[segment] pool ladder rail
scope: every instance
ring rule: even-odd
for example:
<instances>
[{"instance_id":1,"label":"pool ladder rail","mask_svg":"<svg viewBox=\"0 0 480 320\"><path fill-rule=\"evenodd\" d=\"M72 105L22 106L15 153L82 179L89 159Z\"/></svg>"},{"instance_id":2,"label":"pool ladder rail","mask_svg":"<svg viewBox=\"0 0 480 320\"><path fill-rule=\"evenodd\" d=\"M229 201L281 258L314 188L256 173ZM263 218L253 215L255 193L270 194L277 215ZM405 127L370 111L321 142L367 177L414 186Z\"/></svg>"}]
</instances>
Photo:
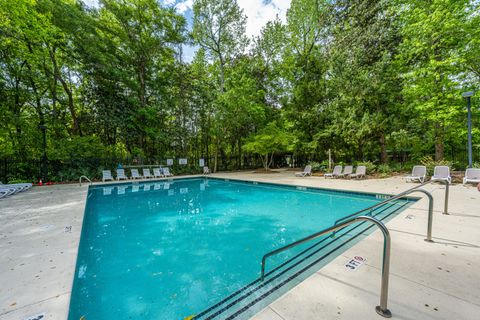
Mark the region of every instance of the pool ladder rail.
<instances>
[{"instance_id":1,"label":"pool ladder rail","mask_svg":"<svg viewBox=\"0 0 480 320\"><path fill-rule=\"evenodd\" d=\"M380 299L380 305L376 307L376 312L384 317L390 318L392 315L390 311L387 307L388 297L388 287L390 263L391 239L389 232L385 225L379 220L370 216L364 215L362 216L354 217L316 233L270 252L264 255L262 259L261 272L261 281L264 281L266 260L267 258L309 241L317 238L326 234L328 234L358 222L362 221L366 221L370 222L376 226L381 230L384 237L383 255L382 264L381 290Z\"/></svg>"},{"instance_id":2,"label":"pool ladder rail","mask_svg":"<svg viewBox=\"0 0 480 320\"><path fill-rule=\"evenodd\" d=\"M88 181L91 186L92 184L92 182L87 176L83 175L81 177L80 175L79 182L79 186L82 186L82 179L84 179Z\"/></svg>"},{"instance_id":3,"label":"pool ladder rail","mask_svg":"<svg viewBox=\"0 0 480 320\"><path fill-rule=\"evenodd\" d=\"M385 219L406 205L406 203L395 209L380 220L375 217L395 205L394 201L403 198L409 194L416 192L424 193L428 198L429 202L428 209L428 216L427 237L424 241L432 242L433 199L432 193L420 188L432 182L428 181L423 183L389 198L368 208L358 211L350 215L336 221L334 225L321 231L265 254L262 259L261 272L261 277L240 289L214 305L193 317L193 319L212 319L224 312L250 294L249 292L212 314L212 312L236 296L257 284L261 283L255 290L265 285L263 283L266 276L273 273L289 263L304 253L320 244L325 240L335 238L337 232L341 230L346 229L349 225L360 222L360 224L339 236L342 237L366 222L370 222L372 225L363 231L365 231L376 225L382 231L384 238L381 285L380 304L375 308L376 312L386 318L393 316L387 306L388 298L388 286L390 262L390 254L391 242L390 235L388 230L381 220ZM265 273L265 267L267 258L330 233L332 236L323 239L295 256L291 258L267 273ZM343 243L335 249L330 251L312 263L295 274L292 278L314 265L318 263L333 252L360 235L358 234ZM445 201L443 214L448 214L448 205L449 183L445 182L446 186L445 197ZM225 319L233 319L240 313L245 311L257 301L252 302L239 311ZM334 242L332 241L306 257L310 257ZM391 206L382 209L379 213L373 215L374 211L379 209L387 205ZM284 271L268 281L269 282L286 272ZM285 284L285 280L280 286L275 286L278 288ZM293 267L288 267L287 271Z\"/></svg>"}]
</instances>

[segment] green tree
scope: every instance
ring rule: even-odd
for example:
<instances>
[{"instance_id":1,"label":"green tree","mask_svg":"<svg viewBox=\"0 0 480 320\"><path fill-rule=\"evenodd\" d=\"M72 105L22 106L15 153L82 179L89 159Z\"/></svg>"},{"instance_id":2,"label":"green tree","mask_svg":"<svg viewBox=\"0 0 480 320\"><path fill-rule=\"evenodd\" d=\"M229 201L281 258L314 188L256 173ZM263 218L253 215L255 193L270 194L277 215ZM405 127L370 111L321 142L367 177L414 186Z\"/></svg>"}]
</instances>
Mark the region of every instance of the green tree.
<instances>
[{"instance_id":1,"label":"green tree","mask_svg":"<svg viewBox=\"0 0 480 320\"><path fill-rule=\"evenodd\" d=\"M467 15L468 0L443 0L429 1L417 0L403 4L401 14L404 24L402 30L403 40L400 51L400 56L404 70L403 76L406 82L402 90L407 103L412 106L418 113L418 117L424 118L427 131L432 133L434 138L435 154L435 160L442 160L444 156L444 151L447 128L454 126L462 110L460 95L457 79L462 69L459 66L461 62L459 52L465 45L466 34L464 26L467 21Z\"/></svg>"},{"instance_id":2,"label":"green tree","mask_svg":"<svg viewBox=\"0 0 480 320\"><path fill-rule=\"evenodd\" d=\"M257 154L261 157L264 169L268 171L273 161L273 156L278 152L282 152L291 151L293 148L294 136L283 128L278 126L276 122L271 122L263 129L249 138L248 142L243 145L245 151Z\"/></svg>"},{"instance_id":3,"label":"green tree","mask_svg":"<svg viewBox=\"0 0 480 320\"><path fill-rule=\"evenodd\" d=\"M242 54L245 48L248 43L248 39L245 34L246 22L246 17L238 5L237 0L195 0L193 7L194 14L192 36L196 43L206 50L207 54L219 63L220 73L219 80L220 92L224 92L225 73L225 69L228 64L233 61L235 57Z\"/></svg>"}]
</instances>

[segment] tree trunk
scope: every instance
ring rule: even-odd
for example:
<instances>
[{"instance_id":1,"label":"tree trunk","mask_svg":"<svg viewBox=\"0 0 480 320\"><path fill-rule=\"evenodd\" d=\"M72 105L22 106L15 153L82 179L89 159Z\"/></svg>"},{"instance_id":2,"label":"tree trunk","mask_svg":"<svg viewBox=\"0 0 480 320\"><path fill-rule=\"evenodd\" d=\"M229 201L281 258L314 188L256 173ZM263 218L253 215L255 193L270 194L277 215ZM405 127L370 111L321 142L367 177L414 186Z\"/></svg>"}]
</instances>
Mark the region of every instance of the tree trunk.
<instances>
[{"instance_id":1,"label":"tree trunk","mask_svg":"<svg viewBox=\"0 0 480 320\"><path fill-rule=\"evenodd\" d=\"M264 170L267 171L268 171L268 167L269 157L268 153L266 154L264 155L266 156L261 156L262 162L263 162Z\"/></svg>"},{"instance_id":2,"label":"tree trunk","mask_svg":"<svg viewBox=\"0 0 480 320\"><path fill-rule=\"evenodd\" d=\"M215 139L215 148L214 165L214 172L217 172L218 158L218 152L219 142L218 135Z\"/></svg>"},{"instance_id":3,"label":"tree trunk","mask_svg":"<svg viewBox=\"0 0 480 320\"><path fill-rule=\"evenodd\" d=\"M72 130L73 134L77 134L82 136L80 125L77 117L74 103L73 94L68 85L68 84L62 76L59 68L58 67L55 55L55 49L49 50L50 55L54 68L54 77L61 83L64 90L67 95L68 99L68 108L70 112L72 119Z\"/></svg>"},{"instance_id":4,"label":"tree trunk","mask_svg":"<svg viewBox=\"0 0 480 320\"><path fill-rule=\"evenodd\" d=\"M435 125L435 161L440 161L444 159L444 149L443 132L443 128L442 126L438 121Z\"/></svg>"},{"instance_id":5,"label":"tree trunk","mask_svg":"<svg viewBox=\"0 0 480 320\"><path fill-rule=\"evenodd\" d=\"M381 163L386 164L388 163L388 156L386 147L385 134L382 132L380 135L380 139L379 139L381 151Z\"/></svg>"}]
</instances>

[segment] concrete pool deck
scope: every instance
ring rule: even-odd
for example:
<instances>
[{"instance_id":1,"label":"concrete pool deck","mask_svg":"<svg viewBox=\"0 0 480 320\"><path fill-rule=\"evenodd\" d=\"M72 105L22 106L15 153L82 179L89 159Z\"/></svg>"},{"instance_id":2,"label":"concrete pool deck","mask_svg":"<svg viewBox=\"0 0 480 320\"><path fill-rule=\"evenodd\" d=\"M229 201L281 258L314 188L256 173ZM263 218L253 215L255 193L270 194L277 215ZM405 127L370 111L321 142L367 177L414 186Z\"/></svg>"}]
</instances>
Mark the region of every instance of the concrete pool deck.
<instances>
[{"instance_id":1,"label":"concrete pool deck","mask_svg":"<svg viewBox=\"0 0 480 320\"><path fill-rule=\"evenodd\" d=\"M450 319L480 319L480 192L473 186L451 185L449 215L442 215L445 186L437 184L429 184L424 188L434 195L433 243L424 242L427 225L427 201L424 197L389 221L387 225L392 237L392 252L390 273L389 308L393 314L393 319ZM71 184L39 187L0 201L0 306L0 320L26 319L31 316L46 313L44 319L66 320L88 185ZM255 320L355 319L384 319L373 310L379 302L381 263L383 237L379 231L375 231L254 316ZM415 186L398 177L384 179L352 180L327 180L322 177L297 178L290 170L277 173L265 174L254 174L250 172L219 173L212 176L225 178L240 179L347 190L395 194ZM345 265L353 256L362 256L368 260L354 272L346 270Z\"/></svg>"}]
</instances>

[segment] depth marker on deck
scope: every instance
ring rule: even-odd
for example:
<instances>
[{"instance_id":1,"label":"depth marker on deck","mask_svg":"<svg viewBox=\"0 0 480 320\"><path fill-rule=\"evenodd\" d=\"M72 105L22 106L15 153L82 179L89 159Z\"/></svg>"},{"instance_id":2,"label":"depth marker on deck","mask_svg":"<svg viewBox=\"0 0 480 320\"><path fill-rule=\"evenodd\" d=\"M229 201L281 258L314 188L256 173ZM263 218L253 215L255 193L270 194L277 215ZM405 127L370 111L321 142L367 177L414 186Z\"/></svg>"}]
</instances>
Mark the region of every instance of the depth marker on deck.
<instances>
[{"instance_id":1,"label":"depth marker on deck","mask_svg":"<svg viewBox=\"0 0 480 320\"><path fill-rule=\"evenodd\" d=\"M355 257L351 259L345 264L345 268L350 271L356 271L367 259L363 257L359 256L355 256Z\"/></svg>"}]
</instances>

